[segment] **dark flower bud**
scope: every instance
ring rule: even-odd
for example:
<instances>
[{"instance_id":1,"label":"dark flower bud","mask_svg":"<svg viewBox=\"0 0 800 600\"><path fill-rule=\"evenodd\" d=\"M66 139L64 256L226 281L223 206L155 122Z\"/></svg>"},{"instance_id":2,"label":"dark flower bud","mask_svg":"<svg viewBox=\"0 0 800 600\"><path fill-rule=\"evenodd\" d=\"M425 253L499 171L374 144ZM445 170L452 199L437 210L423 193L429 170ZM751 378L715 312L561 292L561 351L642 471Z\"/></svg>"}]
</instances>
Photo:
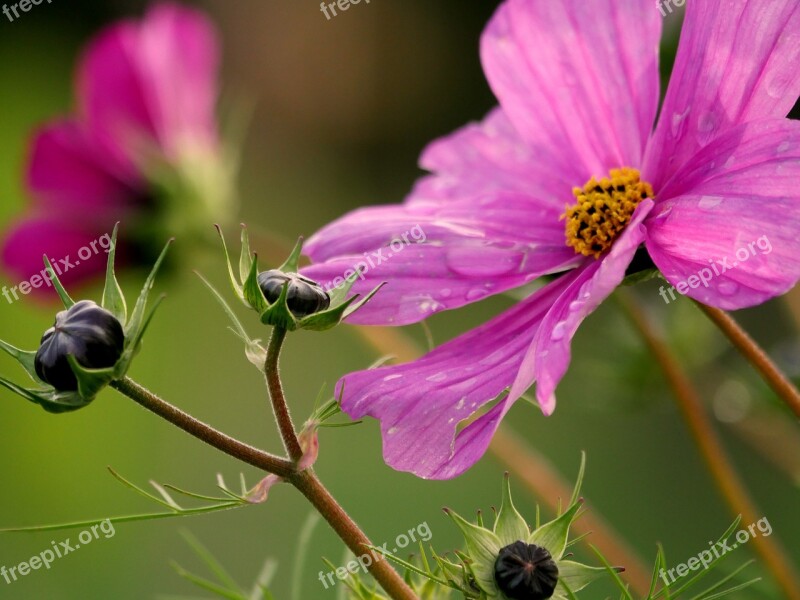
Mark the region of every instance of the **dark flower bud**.
<instances>
[{"instance_id":1,"label":"dark flower bud","mask_svg":"<svg viewBox=\"0 0 800 600\"><path fill-rule=\"evenodd\" d=\"M56 315L54 326L47 330L41 338L40 346L35 356L35 369L38 377L59 391L76 391L78 387L77 379L67 360L67 355L73 355L78 363L88 369L99 369L111 367L117 363L123 351L124 341L124 332L121 324L109 311L88 300L83 300Z\"/></svg>"},{"instance_id":2,"label":"dark flower bud","mask_svg":"<svg viewBox=\"0 0 800 600\"><path fill-rule=\"evenodd\" d=\"M514 600L544 600L553 596L558 580L558 568L549 551L543 547L518 541L501 549L495 564L495 580L503 594L508 598Z\"/></svg>"},{"instance_id":3,"label":"dark flower bud","mask_svg":"<svg viewBox=\"0 0 800 600\"><path fill-rule=\"evenodd\" d=\"M319 284L314 281L296 273L287 273L277 270L269 270L259 274L257 278L259 286L268 302L272 305L279 299L284 285L288 284L286 303L289 310L296 318L302 318L320 311L328 309L330 305L330 297Z\"/></svg>"}]
</instances>

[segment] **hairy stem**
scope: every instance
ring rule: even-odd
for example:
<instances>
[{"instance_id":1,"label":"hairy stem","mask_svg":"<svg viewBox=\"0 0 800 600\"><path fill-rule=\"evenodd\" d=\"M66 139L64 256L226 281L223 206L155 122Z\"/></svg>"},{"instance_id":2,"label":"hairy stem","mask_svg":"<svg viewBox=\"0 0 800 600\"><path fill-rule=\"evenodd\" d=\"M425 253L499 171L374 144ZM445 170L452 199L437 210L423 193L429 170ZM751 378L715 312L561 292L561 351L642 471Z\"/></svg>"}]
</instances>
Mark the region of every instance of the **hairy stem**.
<instances>
[{"instance_id":1,"label":"hairy stem","mask_svg":"<svg viewBox=\"0 0 800 600\"><path fill-rule=\"evenodd\" d=\"M123 380L112 382L111 386L143 407L200 440L235 458L265 471L284 477L292 475L295 471L294 464L286 460L241 442L227 435L200 421L170 404L126 376Z\"/></svg>"},{"instance_id":2,"label":"hairy stem","mask_svg":"<svg viewBox=\"0 0 800 600\"><path fill-rule=\"evenodd\" d=\"M720 438L712 425L698 393L643 311L629 294L618 291L618 297L624 306L631 321L642 337L646 345L660 366L677 400L678 405L699 450L720 492L735 515L742 515L743 524L755 523L761 515L755 504L726 454ZM800 600L800 580L790 564L786 559L787 554L774 537L757 536L752 538L755 549L787 598Z\"/></svg>"},{"instance_id":3,"label":"hairy stem","mask_svg":"<svg viewBox=\"0 0 800 600\"><path fill-rule=\"evenodd\" d=\"M370 557L372 562L368 569L370 573L393 600L419 600L416 595L397 572L390 565L386 558L370 548L373 544L337 502L316 476L312 468L287 478L309 501L326 520L337 534L346 544L356 557Z\"/></svg>"},{"instance_id":4,"label":"hairy stem","mask_svg":"<svg viewBox=\"0 0 800 600\"><path fill-rule=\"evenodd\" d=\"M738 324L732 317L723 310L694 302L724 334L739 351L753 366L770 386L788 406L799 419L800 417L800 393L769 357L763 349Z\"/></svg>"},{"instance_id":5,"label":"hairy stem","mask_svg":"<svg viewBox=\"0 0 800 600\"><path fill-rule=\"evenodd\" d=\"M303 454L284 394L279 374L279 355L287 332L285 328L275 326L273 330L267 351L267 355L264 367L264 371L274 414L285 447L291 459L296 463L302 458Z\"/></svg>"}]
</instances>

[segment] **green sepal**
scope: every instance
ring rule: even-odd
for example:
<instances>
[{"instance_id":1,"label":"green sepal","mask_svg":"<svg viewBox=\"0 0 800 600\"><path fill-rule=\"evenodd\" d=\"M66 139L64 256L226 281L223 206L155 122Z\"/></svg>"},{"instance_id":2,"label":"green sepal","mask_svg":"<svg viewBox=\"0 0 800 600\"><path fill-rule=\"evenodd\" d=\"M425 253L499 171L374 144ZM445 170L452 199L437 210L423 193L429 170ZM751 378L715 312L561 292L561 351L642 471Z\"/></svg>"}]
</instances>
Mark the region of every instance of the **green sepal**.
<instances>
[{"instance_id":1,"label":"green sepal","mask_svg":"<svg viewBox=\"0 0 800 600\"><path fill-rule=\"evenodd\" d=\"M299 270L299 261L302 254L302 249L304 241L303 236L299 237L286 261L277 269L283 272L297 273Z\"/></svg>"},{"instance_id":2,"label":"green sepal","mask_svg":"<svg viewBox=\"0 0 800 600\"><path fill-rule=\"evenodd\" d=\"M9 344L2 340L0 340L0 348L6 352L18 362L28 374L32 380L38 383L43 383L38 377L35 370L35 361L36 351L23 351Z\"/></svg>"},{"instance_id":3,"label":"green sepal","mask_svg":"<svg viewBox=\"0 0 800 600\"><path fill-rule=\"evenodd\" d=\"M242 286L236 276L233 269L228 250L222 230L219 225L215 225L215 227L221 240L226 261L229 279L234 292L241 302L248 306L250 306L245 299ZM243 239L246 239L246 232L243 227L242 235ZM242 256L246 255L243 251ZM240 279L244 280L246 278L243 277ZM249 245L247 254L249 254ZM240 271L241 269L241 260L240 262ZM243 242L243 248L245 247Z\"/></svg>"},{"instance_id":4,"label":"green sepal","mask_svg":"<svg viewBox=\"0 0 800 600\"><path fill-rule=\"evenodd\" d=\"M85 400L87 404L92 401L101 390L116 378L116 366L103 369L87 369L78 363L73 355L68 355L67 360L78 382L78 393L81 398Z\"/></svg>"},{"instance_id":5,"label":"green sepal","mask_svg":"<svg viewBox=\"0 0 800 600\"><path fill-rule=\"evenodd\" d=\"M569 533L569 529L582 505L582 500L578 500L569 507L564 513L554 520L546 523L542 525L531 533L528 539L528 543L546 548L557 562L562 557L566 548Z\"/></svg>"},{"instance_id":6,"label":"green sepal","mask_svg":"<svg viewBox=\"0 0 800 600\"><path fill-rule=\"evenodd\" d=\"M75 301L68 294L60 281L60 280L48 257L43 255L43 261L46 269L50 274L51 281L65 308L67 309L74 305Z\"/></svg>"},{"instance_id":7,"label":"green sepal","mask_svg":"<svg viewBox=\"0 0 800 600\"><path fill-rule=\"evenodd\" d=\"M454 512L447 510L446 514L452 519L459 528L464 536L471 561L466 566L471 569L476 581L483 591L492 596L498 595L499 590L494 578L494 566L500 551L503 546L500 540L495 533L467 521Z\"/></svg>"},{"instance_id":8,"label":"green sepal","mask_svg":"<svg viewBox=\"0 0 800 600\"><path fill-rule=\"evenodd\" d=\"M1 376L0 377L0 385L15 393L25 399L40 406L46 411L55 414L69 412L82 408L90 402L80 396L79 392L59 392L52 388L47 388L33 389L25 388Z\"/></svg>"},{"instance_id":9,"label":"green sepal","mask_svg":"<svg viewBox=\"0 0 800 600\"><path fill-rule=\"evenodd\" d=\"M263 294L258 283L258 277L259 271L258 266L257 255L253 255L247 277L244 281L242 286L245 302L257 312L261 314L270 306Z\"/></svg>"},{"instance_id":10,"label":"green sepal","mask_svg":"<svg viewBox=\"0 0 800 600\"><path fill-rule=\"evenodd\" d=\"M527 540L530 534L530 530L525 520L515 507L511 498L510 483L510 478L507 472L504 477L503 493L501 506L495 522L494 531L503 545L503 547L514 543L514 542Z\"/></svg>"},{"instance_id":11,"label":"green sepal","mask_svg":"<svg viewBox=\"0 0 800 600\"><path fill-rule=\"evenodd\" d=\"M267 303L267 307L261 312L260 317L261 322L265 324L283 328L289 331L293 331L298 328L299 322L290 311L287 305L288 287L288 282L282 286L281 294L276 302L271 305ZM264 298L259 286L258 293Z\"/></svg>"},{"instance_id":12,"label":"green sepal","mask_svg":"<svg viewBox=\"0 0 800 600\"><path fill-rule=\"evenodd\" d=\"M127 319L127 306L125 298L115 274L115 253L119 223L117 222L113 228L111 244L108 255L105 284L101 304L102 307L110 311L117 319L121 323L126 323Z\"/></svg>"},{"instance_id":13,"label":"green sepal","mask_svg":"<svg viewBox=\"0 0 800 600\"><path fill-rule=\"evenodd\" d=\"M574 593L579 591L587 586L594 581L608 575L606 567L593 567L572 561L568 560L558 560L559 580L559 587L566 583L567 589Z\"/></svg>"}]
</instances>

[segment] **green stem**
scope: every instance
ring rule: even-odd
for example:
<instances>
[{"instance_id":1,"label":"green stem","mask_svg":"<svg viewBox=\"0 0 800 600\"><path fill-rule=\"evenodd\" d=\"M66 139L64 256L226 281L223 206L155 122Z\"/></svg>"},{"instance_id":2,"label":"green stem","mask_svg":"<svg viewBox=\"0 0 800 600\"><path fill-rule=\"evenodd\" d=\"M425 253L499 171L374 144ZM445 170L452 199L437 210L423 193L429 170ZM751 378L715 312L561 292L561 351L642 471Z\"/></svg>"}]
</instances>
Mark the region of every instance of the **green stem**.
<instances>
[{"instance_id":1,"label":"green stem","mask_svg":"<svg viewBox=\"0 0 800 600\"><path fill-rule=\"evenodd\" d=\"M128 377L124 379L112 382L111 386L140 405L193 436L227 454L242 461L265 471L284 477L290 476L296 471L293 463L239 441L200 421L160 398Z\"/></svg>"},{"instance_id":2,"label":"green stem","mask_svg":"<svg viewBox=\"0 0 800 600\"><path fill-rule=\"evenodd\" d=\"M788 406L799 419L800 417L800 392L789 380L774 363L766 353L738 324L730 315L720 309L694 302L721 331L761 375L768 384Z\"/></svg>"},{"instance_id":3,"label":"green stem","mask_svg":"<svg viewBox=\"0 0 800 600\"><path fill-rule=\"evenodd\" d=\"M264 367L264 371L274 414L286 450L292 460L296 463L302 458L303 454L299 441L284 394L279 373L279 358L281 349L286 336L287 331L284 327L275 326L268 346L266 359Z\"/></svg>"}]
</instances>

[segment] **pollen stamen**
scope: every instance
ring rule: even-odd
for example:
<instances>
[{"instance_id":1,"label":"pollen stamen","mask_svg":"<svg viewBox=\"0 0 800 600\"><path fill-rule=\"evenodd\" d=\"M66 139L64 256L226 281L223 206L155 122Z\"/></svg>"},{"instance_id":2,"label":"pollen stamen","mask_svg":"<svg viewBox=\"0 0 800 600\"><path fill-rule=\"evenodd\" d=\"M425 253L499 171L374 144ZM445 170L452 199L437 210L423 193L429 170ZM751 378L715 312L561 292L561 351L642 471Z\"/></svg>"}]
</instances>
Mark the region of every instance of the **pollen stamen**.
<instances>
[{"instance_id":1,"label":"pollen stamen","mask_svg":"<svg viewBox=\"0 0 800 600\"><path fill-rule=\"evenodd\" d=\"M614 241L628 224L638 204L644 199L655 197L651 185L641 181L639 171L632 168L611 169L609 177L598 180L593 176L583 188L574 188L573 193L577 200L576 204L568 208L562 217L566 222L566 241L577 253L598 258L612 247Z\"/></svg>"}]
</instances>

